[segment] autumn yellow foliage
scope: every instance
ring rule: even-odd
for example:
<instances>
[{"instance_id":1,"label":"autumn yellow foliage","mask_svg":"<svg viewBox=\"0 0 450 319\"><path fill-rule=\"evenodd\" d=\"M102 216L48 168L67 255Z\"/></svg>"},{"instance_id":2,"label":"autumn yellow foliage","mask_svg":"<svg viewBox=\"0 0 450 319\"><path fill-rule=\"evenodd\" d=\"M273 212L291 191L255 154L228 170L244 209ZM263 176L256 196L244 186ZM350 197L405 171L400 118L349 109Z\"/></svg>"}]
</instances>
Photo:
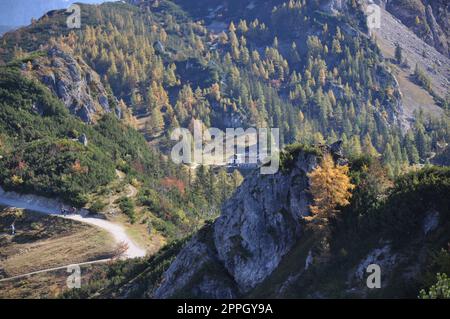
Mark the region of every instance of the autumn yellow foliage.
<instances>
[{"instance_id":1,"label":"autumn yellow foliage","mask_svg":"<svg viewBox=\"0 0 450 319\"><path fill-rule=\"evenodd\" d=\"M323 159L320 165L310 173L307 175L310 179L310 191L313 197L314 204L310 206L313 217L328 218L337 211L336 208L346 206L350 203L349 200L352 196L351 191L356 187L351 182L348 175L349 169L347 165L341 166L335 164L331 154L326 154Z\"/></svg>"}]
</instances>

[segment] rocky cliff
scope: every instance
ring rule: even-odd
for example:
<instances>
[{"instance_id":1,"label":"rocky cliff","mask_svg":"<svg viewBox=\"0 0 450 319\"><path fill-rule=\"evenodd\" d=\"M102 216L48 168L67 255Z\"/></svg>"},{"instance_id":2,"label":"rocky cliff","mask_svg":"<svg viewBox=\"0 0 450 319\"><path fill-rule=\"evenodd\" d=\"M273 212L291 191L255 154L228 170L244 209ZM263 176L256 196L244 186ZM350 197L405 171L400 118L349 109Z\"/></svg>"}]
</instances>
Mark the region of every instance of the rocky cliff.
<instances>
[{"instance_id":1,"label":"rocky cliff","mask_svg":"<svg viewBox=\"0 0 450 319\"><path fill-rule=\"evenodd\" d=\"M308 193L308 173L317 165L318 156L315 152L298 151L291 163L286 168L274 175L262 176L256 171L248 177L237 191L224 205L221 216L211 225L204 229L189 242L164 274L162 284L155 293L155 298L164 298L185 295L193 297L215 297L230 298L246 294L270 275L278 266L281 260L301 237L302 232L301 221L303 216L309 215L310 197Z\"/></svg>"},{"instance_id":2,"label":"rocky cliff","mask_svg":"<svg viewBox=\"0 0 450 319\"><path fill-rule=\"evenodd\" d=\"M450 73L449 65L450 61L446 56L438 52L434 47L427 44L411 30L393 15L382 7L381 12L381 28L375 31L375 35L377 39L377 43L384 57L388 60L393 60L395 56L395 51L396 45L401 45L403 58L406 62L402 66L390 65L390 72L395 79L395 86L397 90L401 92L401 100L402 108L399 108L404 123L410 122L414 122L414 112L421 109L427 114L434 116L442 116L444 110L437 105L430 93L415 82L414 77L414 72L416 64L420 67L430 80L433 92L440 97L444 99L449 89L449 84L448 80Z\"/></svg>"},{"instance_id":3,"label":"rocky cliff","mask_svg":"<svg viewBox=\"0 0 450 319\"><path fill-rule=\"evenodd\" d=\"M450 33L449 24L449 6L448 1L444 0L383 0L382 3L386 5L386 9L400 20L428 44L434 47L444 55L449 56Z\"/></svg>"},{"instance_id":4,"label":"rocky cliff","mask_svg":"<svg viewBox=\"0 0 450 319\"><path fill-rule=\"evenodd\" d=\"M315 224L302 217L309 215L310 198L307 173L314 169L321 155L327 152L332 153L337 163L343 164L347 161L341 156L340 143L314 151L297 149L282 159L282 170L273 176L259 176L256 172L248 177L237 191L224 205L221 216L213 223L208 225L199 232L178 252L168 268L156 282L152 279L143 280L140 287L146 292L146 296L153 298L308 298L351 297L363 298L378 297L416 297L419 290L441 266L436 259L437 253L443 261L449 255L445 247L450 239L449 232L448 200L441 196L448 191L448 170L432 169L404 179L409 182L391 193L389 198L377 212L377 217L374 221L367 211L358 212L357 221L350 222L351 209L342 215L341 222L331 227L331 235L326 241ZM380 289L371 289L367 286L368 270L373 263L379 266L382 272ZM431 176L442 178L440 183L428 184L427 179ZM419 178L421 187L416 188L410 180ZM136 283L132 290L138 291Z\"/></svg>"},{"instance_id":5,"label":"rocky cliff","mask_svg":"<svg viewBox=\"0 0 450 319\"><path fill-rule=\"evenodd\" d=\"M46 54L32 60L29 65L23 65L23 69L29 72L48 87L64 104L71 112L85 122L90 123L95 122L102 114L111 112L113 108L110 104L106 90L103 85L98 74L94 71L82 60L76 57L67 49L63 49L57 46L54 46L45 51Z\"/></svg>"}]
</instances>

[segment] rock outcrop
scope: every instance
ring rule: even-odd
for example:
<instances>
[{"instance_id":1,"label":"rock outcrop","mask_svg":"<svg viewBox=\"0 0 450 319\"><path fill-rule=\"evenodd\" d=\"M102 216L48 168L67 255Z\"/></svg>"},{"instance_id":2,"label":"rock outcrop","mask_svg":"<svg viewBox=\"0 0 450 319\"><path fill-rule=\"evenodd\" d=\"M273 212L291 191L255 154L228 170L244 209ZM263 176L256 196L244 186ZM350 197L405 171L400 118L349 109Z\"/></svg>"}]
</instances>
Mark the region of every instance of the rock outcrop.
<instances>
[{"instance_id":1,"label":"rock outcrop","mask_svg":"<svg viewBox=\"0 0 450 319\"><path fill-rule=\"evenodd\" d=\"M397 90L401 92L401 100L395 99L401 102L402 106L398 108L400 117L403 118L403 124L414 121L414 111L421 109L434 116L442 116L442 108L438 107L430 94L424 89L415 83L413 75L416 64L423 70L431 82L432 88L434 93L444 99L449 89L449 84L448 79L450 75L449 63L449 59L440 53L433 47L427 44L400 21L389 12L382 8L381 11L381 28L375 32L378 44L385 58L389 58L393 59L396 45L400 45L402 49L402 54L409 67L400 67L393 71L390 71L392 77L396 79L393 87Z\"/></svg>"},{"instance_id":2,"label":"rock outcrop","mask_svg":"<svg viewBox=\"0 0 450 319\"><path fill-rule=\"evenodd\" d=\"M229 299L238 297L238 290L233 280L226 272L217 257L217 251L212 243L211 228L205 228L198 233L181 251L164 275L163 283L155 293L155 298L165 298L184 297Z\"/></svg>"},{"instance_id":3,"label":"rock outcrop","mask_svg":"<svg viewBox=\"0 0 450 319\"><path fill-rule=\"evenodd\" d=\"M410 1L385 0L381 1L385 6L387 10L413 31L428 44L436 48L439 52L448 57L449 55L449 47L450 41L449 36L450 34L448 18L449 20L449 8L448 1L442 0L418 0Z\"/></svg>"},{"instance_id":4,"label":"rock outcrop","mask_svg":"<svg viewBox=\"0 0 450 319\"><path fill-rule=\"evenodd\" d=\"M204 229L185 246L163 276L162 284L155 292L154 297L161 298L180 297L179 291L185 296L200 298L231 298L245 295L268 277L279 265L282 259L302 237L302 217L310 215L309 208L311 200L308 190L309 181L307 174L315 168L319 159L316 153L300 150L294 156L294 160L274 175L259 175L257 170L250 174L232 197L224 204L221 215L215 222ZM335 157L339 157L339 143L331 147L325 147L323 151L334 153Z\"/></svg>"},{"instance_id":5,"label":"rock outcrop","mask_svg":"<svg viewBox=\"0 0 450 319\"><path fill-rule=\"evenodd\" d=\"M444 32L441 27L438 23L434 15L432 7L429 4L426 8L426 17L431 30L432 37L432 41L431 44L433 44L436 49L443 54L449 56L449 41L448 41Z\"/></svg>"},{"instance_id":6,"label":"rock outcrop","mask_svg":"<svg viewBox=\"0 0 450 319\"><path fill-rule=\"evenodd\" d=\"M312 170L317 164L316 155L304 154L299 155L292 170L286 175L282 173L262 177L256 173L249 177L231 199L225 204L221 215L214 224L214 241L219 258L238 285L242 292L247 292L261 282L276 268L283 257L300 237L300 218L309 214L308 178L306 174Z\"/></svg>"},{"instance_id":7,"label":"rock outcrop","mask_svg":"<svg viewBox=\"0 0 450 319\"><path fill-rule=\"evenodd\" d=\"M48 87L61 100L71 113L77 116L83 121L87 123L95 122L98 117L105 113L111 112L111 108L106 90L100 80L99 75L88 66L85 62L78 58L74 57L71 53L56 46L54 46L47 51L47 56L36 58L33 62L33 71L38 79Z\"/></svg>"}]
</instances>

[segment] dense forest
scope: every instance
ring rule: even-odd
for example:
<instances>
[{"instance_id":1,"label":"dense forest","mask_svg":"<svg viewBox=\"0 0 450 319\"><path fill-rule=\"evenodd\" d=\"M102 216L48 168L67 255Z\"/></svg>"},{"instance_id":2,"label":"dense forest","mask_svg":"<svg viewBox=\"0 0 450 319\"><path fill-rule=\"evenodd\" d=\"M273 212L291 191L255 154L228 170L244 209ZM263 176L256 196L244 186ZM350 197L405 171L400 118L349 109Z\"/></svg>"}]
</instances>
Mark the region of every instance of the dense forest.
<instances>
[{"instance_id":1,"label":"dense forest","mask_svg":"<svg viewBox=\"0 0 450 319\"><path fill-rule=\"evenodd\" d=\"M447 116L436 119L417 113L415 123L408 123L402 117L401 99L394 78L389 72L388 62L383 59L373 39L358 31L364 24L361 8L355 1L344 15L336 17L321 12L315 2L291 1L274 6L269 15L232 21L221 31L212 32L200 21L192 20L187 13L170 1L141 2L140 8L124 4L104 4L100 6L83 6L83 28L79 31L71 31L64 28L64 13L58 12L45 16L26 29L4 36L3 43L6 48L2 55L5 60L14 55L17 59L28 52L53 43L63 44L71 48L99 74L107 87L140 118L148 139L158 139L162 149L167 149L169 132L176 127L192 127L192 120L201 120L206 127L280 127L283 145L298 141L308 144L343 141L345 153L349 156L356 156L362 153L380 155L392 175L396 175L409 165L426 163L445 149L449 131ZM444 100L443 108L448 109Z\"/></svg>"}]
</instances>

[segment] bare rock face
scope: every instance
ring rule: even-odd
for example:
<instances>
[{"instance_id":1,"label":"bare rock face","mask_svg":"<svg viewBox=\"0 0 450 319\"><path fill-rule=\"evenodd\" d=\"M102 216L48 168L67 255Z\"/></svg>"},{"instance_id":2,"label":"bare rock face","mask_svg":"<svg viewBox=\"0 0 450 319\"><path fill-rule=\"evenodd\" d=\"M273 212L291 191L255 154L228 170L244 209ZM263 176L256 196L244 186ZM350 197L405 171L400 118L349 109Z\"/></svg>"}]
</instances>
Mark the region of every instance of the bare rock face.
<instances>
[{"instance_id":1,"label":"bare rock face","mask_svg":"<svg viewBox=\"0 0 450 319\"><path fill-rule=\"evenodd\" d=\"M306 174L314 168L317 161L314 155L301 154L298 158L293 169L287 174L278 174L262 177L256 172L247 179L231 199L225 204L221 215L214 225L214 240L218 255L225 267L235 280L242 292L247 292L261 282L276 268L283 257L300 237L300 218L309 214L309 196L306 191L308 187L308 178Z\"/></svg>"},{"instance_id":2,"label":"bare rock face","mask_svg":"<svg viewBox=\"0 0 450 319\"><path fill-rule=\"evenodd\" d=\"M206 238L202 238L202 235L197 235L186 245L169 268L164 275L164 281L155 294L154 298L164 298L185 297L227 299L237 298L237 290L232 280L226 277L226 273L220 263L217 259L214 247L204 242ZM209 232L209 230L201 230L205 232Z\"/></svg>"},{"instance_id":3,"label":"bare rock face","mask_svg":"<svg viewBox=\"0 0 450 319\"><path fill-rule=\"evenodd\" d=\"M385 86L389 85L389 86L393 88L393 94L392 98L385 102L385 106L387 113L388 118L387 125L395 125L401 128L404 133L408 130L410 124L407 120L403 103L402 104L403 98L398 81L394 75L391 69L387 65L383 64L377 66L377 72L376 77L377 81ZM388 124L393 123L395 124Z\"/></svg>"},{"instance_id":4,"label":"bare rock face","mask_svg":"<svg viewBox=\"0 0 450 319\"><path fill-rule=\"evenodd\" d=\"M428 44L436 48L439 52L448 57L449 56L450 34L448 18L449 20L449 5L447 0L401 0L385 0L386 4L386 9L397 18L405 25L409 28Z\"/></svg>"},{"instance_id":5,"label":"bare rock face","mask_svg":"<svg viewBox=\"0 0 450 319\"><path fill-rule=\"evenodd\" d=\"M295 156L293 161L281 171L273 175L259 175L259 169L249 175L233 196L224 204L221 216L211 225L201 231L185 246L165 273L160 287L155 291L154 297L159 298L181 297L208 298L232 298L245 295L268 277L278 266L283 257L289 252L297 241L301 240L302 228L301 223L302 217L310 214L309 209L311 199L308 193L309 182L307 174L315 168L319 160L316 154L301 150ZM326 152L334 152L335 157L339 157L339 143L331 147L323 147Z\"/></svg>"},{"instance_id":6,"label":"bare rock face","mask_svg":"<svg viewBox=\"0 0 450 319\"><path fill-rule=\"evenodd\" d=\"M98 75L83 61L74 57L71 53L56 46L48 50L46 57L40 57L33 61L33 67L39 80L52 90L55 95L61 100L71 113L77 116L83 121L87 123L93 123L102 114L111 112L106 90L103 86Z\"/></svg>"},{"instance_id":7,"label":"bare rock face","mask_svg":"<svg viewBox=\"0 0 450 319\"><path fill-rule=\"evenodd\" d=\"M447 56L449 55L449 45L445 35L439 24L437 22L433 12L432 8L429 4L426 8L426 14L427 20L431 30L433 38L433 44L436 49L443 54Z\"/></svg>"}]
</instances>

